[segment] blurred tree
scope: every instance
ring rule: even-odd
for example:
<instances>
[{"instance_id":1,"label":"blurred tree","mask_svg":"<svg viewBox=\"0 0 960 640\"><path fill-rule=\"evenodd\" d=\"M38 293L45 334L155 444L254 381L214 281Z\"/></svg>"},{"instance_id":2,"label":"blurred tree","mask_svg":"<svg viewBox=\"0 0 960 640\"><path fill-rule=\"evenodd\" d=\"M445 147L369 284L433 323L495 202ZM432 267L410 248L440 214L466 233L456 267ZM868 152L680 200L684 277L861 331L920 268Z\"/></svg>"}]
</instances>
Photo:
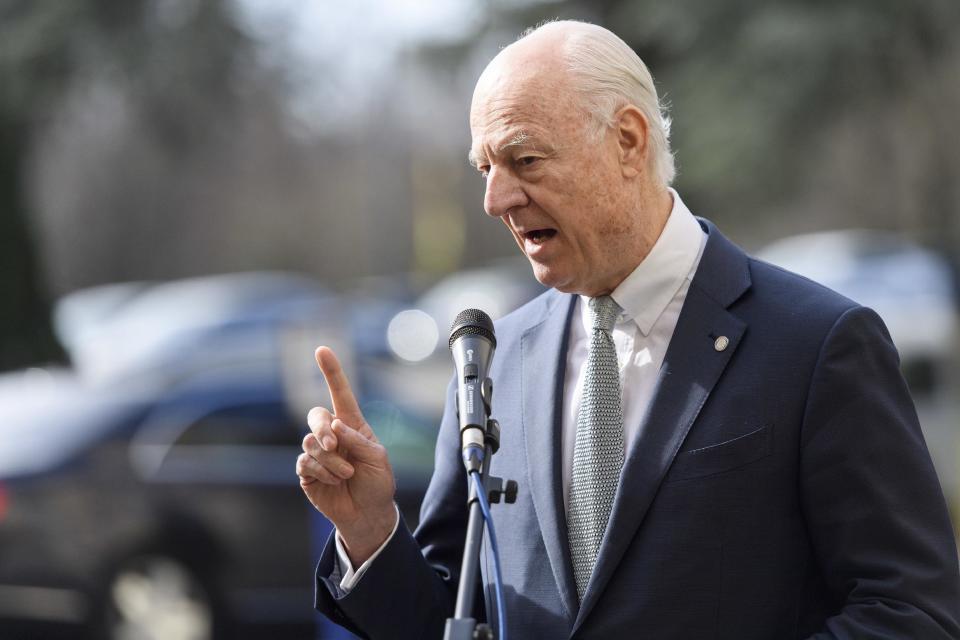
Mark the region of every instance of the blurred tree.
<instances>
[{"instance_id":1,"label":"blurred tree","mask_svg":"<svg viewBox=\"0 0 960 640\"><path fill-rule=\"evenodd\" d=\"M66 93L78 83L98 79L138 87L128 96L142 113L147 135L153 136L163 145L175 149L202 141L232 104L234 69L244 62L248 39L234 25L229 5L226 1L172 0L74 0L0 0L0 155L0 370L56 358L60 353L51 332L46 287L32 229L24 170L35 132L45 124ZM174 81L178 75L190 75L192 92L172 91L170 87L185 86Z\"/></svg>"},{"instance_id":2,"label":"blurred tree","mask_svg":"<svg viewBox=\"0 0 960 640\"><path fill-rule=\"evenodd\" d=\"M670 3L607 0L601 12L603 23L611 26L652 63L669 101L677 107L676 142L681 170L680 184L696 199L738 204L737 218L750 224L750 211L761 212L774 201L797 197L812 186L809 178L823 161L825 137L837 134L835 124L850 113L861 119L875 113L877 105L892 106L907 99L923 109L931 96L918 94L918 84L944 61L956 50L955 30L960 21L960 4L954 0L923 0L908 3L876 0L781 1L733 0L718 3L707 0L676 0ZM889 153L910 152L909 145L928 142L922 138L893 142L887 122L871 120L874 138L889 141ZM870 176L857 175L861 189L884 193L883 184L871 184ZM906 122L917 132L934 130L941 122ZM931 152L929 169L942 170L943 153ZM960 168L960 156L951 151L953 167ZM925 203L915 202L916 215L922 215ZM930 225L934 220L920 218L910 222ZM839 212L831 211L825 221L836 220ZM903 220L881 220L886 226ZM943 204L930 213L941 215ZM959 203L951 196L954 212ZM831 167L842 172L850 167Z\"/></svg>"},{"instance_id":3,"label":"blurred tree","mask_svg":"<svg viewBox=\"0 0 960 640\"><path fill-rule=\"evenodd\" d=\"M580 18L611 27L647 60L675 116L674 137L680 168L678 186L693 209L716 220L750 248L781 235L820 228L859 225L892 228L960 248L960 119L960 42L950 36L960 23L960 4L955 0L774 0L675 0L667 4L650 0L481 0L454 36L431 39L424 29L383 74L349 63L383 44L374 35L399 26L360 17L341 5L289 5L290 20L304 24L318 19L351 27L348 33L295 29L265 21L256 29L233 13L254 3L232 0L73 0L0 0L0 170L0 253L5 261L0 272L0 370L50 353L42 282L55 293L115 280L170 278L227 270L274 268L309 271L334 284L362 274L448 270L516 251L499 226L480 214L482 183L464 164L469 135L465 118L474 81L486 62L525 27L550 18ZM300 34L326 53L298 68L264 43L296 43ZM288 102L293 88L318 88L312 111ZM45 253L41 271L30 241L31 230ZM30 148L29 197L23 195L24 161ZM251 47L234 21L250 31L258 47ZM285 120L283 105L298 116Z\"/></svg>"},{"instance_id":4,"label":"blurred tree","mask_svg":"<svg viewBox=\"0 0 960 640\"><path fill-rule=\"evenodd\" d=\"M949 237L952 251L960 255L960 191L951 177L960 174L960 125L954 115L960 107L960 47L954 34L960 23L960 3L955 0L775 0L672 0L576 0L507 3L490 0L476 38L491 56L525 27L553 18L583 19L609 27L633 47L652 69L661 94L675 114L673 137L679 168L678 185L693 208L717 220L748 240L759 241L787 233L826 227L862 225L892 228L941 243ZM461 70L475 64L475 47L424 47L423 60L443 72L457 60Z\"/></svg>"}]
</instances>

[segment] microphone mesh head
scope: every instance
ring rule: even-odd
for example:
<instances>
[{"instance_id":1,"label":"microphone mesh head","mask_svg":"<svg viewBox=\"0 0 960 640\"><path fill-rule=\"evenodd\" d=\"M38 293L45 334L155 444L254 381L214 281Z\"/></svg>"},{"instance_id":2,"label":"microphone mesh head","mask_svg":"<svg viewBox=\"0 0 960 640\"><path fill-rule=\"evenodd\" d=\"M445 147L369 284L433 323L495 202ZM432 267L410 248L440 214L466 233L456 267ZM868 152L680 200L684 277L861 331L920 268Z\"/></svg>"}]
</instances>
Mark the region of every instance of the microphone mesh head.
<instances>
[{"instance_id":1,"label":"microphone mesh head","mask_svg":"<svg viewBox=\"0 0 960 640\"><path fill-rule=\"evenodd\" d=\"M465 335L479 335L487 339L496 347L496 342L493 323L489 316L482 310L474 309L466 309L459 313L453 323L451 330L448 346L452 348L454 342L461 337Z\"/></svg>"}]
</instances>

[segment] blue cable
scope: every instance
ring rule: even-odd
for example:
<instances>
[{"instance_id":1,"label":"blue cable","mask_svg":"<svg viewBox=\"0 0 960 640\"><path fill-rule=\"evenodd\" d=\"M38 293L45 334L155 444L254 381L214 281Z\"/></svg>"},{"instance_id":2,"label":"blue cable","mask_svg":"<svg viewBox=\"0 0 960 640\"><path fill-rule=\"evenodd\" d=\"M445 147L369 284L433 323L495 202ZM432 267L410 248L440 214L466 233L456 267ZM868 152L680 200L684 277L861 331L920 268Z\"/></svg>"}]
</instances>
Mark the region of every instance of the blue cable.
<instances>
[{"instance_id":1,"label":"blue cable","mask_svg":"<svg viewBox=\"0 0 960 640\"><path fill-rule=\"evenodd\" d=\"M499 622L499 633L498 640L507 640L505 608L504 604L503 585L498 547L491 514L485 491L482 485L480 472L474 471L469 474L473 479L478 499L489 536L494 558L494 572L497 603L497 610Z\"/></svg>"}]
</instances>

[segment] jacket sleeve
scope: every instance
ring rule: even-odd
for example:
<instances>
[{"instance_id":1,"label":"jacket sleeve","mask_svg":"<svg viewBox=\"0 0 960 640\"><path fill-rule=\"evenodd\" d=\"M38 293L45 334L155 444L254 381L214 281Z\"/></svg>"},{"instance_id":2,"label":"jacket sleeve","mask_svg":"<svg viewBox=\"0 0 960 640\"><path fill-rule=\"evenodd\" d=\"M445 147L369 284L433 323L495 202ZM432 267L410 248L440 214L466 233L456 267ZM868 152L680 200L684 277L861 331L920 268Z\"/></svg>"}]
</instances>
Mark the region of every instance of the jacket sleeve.
<instances>
[{"instance_id":1,"label":"jacket sleeve","mask_svg":"<svg viewBox=\"0 0 960 640\"><path fill-rule=\"evenodd\" d=\"M346 594L339 589L340 575L333 537L328 540L317 569L316 608L334 621L362 637L374 640L441 639L446 619L453 615L467 521L467 484L460 456L459 431L455 407L455 387L452 381L447 390L447 401L437 441L434 472L421 508L421 524L412 535L402 518L395 534L356 585Z\"/></svg>"},{"instance_id":2,"label":"jacket sleeve","mask_svg":"<svg viewBox=\"0 0 960 640\"><path fill-rule=\"evenodd\" d=\"M855 307L842 313L823 342L809 390L801 439L801 481L802 503L820 570L834 603L834 612L815 639L926 638L960 638L960 586L956 545L944 500L905 381L899 372L899 357L879 316L868 308Z\"/></svg>"}]
</instances>

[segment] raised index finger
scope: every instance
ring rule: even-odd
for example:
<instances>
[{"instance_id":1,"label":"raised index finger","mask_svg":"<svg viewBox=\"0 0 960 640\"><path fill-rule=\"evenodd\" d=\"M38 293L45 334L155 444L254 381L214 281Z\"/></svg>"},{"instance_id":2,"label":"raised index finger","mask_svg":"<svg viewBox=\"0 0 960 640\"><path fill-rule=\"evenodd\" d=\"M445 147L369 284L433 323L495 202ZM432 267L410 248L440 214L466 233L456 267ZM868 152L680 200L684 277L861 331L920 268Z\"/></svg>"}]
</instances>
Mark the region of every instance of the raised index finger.
<instances>
[{"instance_id":1,"label":"raised index finger","mask_svg":"<svg viewBox=\"0 0 960 640\"><path fill-rule=\"evenodd\" d=\"M329 347L319 346L315 353L315 357L329 387L335 415L348 425L356 429L361 427L365 422L348 380L339 362L334 353Z\"/></svg>"}]
</instances>

